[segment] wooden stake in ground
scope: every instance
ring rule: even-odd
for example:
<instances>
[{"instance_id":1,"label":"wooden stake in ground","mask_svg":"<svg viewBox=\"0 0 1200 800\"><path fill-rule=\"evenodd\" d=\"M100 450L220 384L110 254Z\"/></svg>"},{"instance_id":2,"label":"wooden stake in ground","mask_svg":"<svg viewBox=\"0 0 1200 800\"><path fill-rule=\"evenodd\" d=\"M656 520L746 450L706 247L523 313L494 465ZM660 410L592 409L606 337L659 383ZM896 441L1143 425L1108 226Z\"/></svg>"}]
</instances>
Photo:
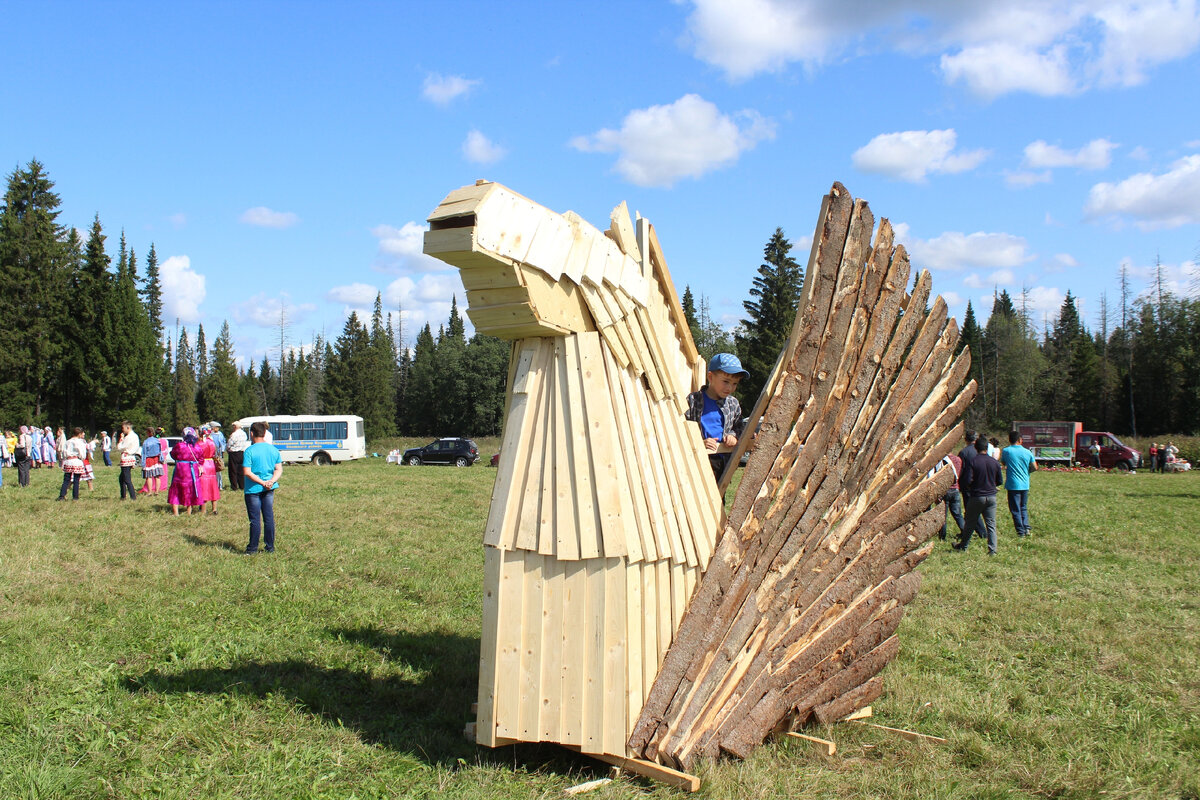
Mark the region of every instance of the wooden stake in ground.
<instances>
[{"instance_id":1,"label":"wooden stake in ground","mask_svg":"<svg viewBox=\"0 0 1200 800\"><path fill-rule=\"evenodd\" d=\"M522 740L556 742L638 773L693 790L699 782L685 772L702 756L746 755L772 733L850 717L883 694L882 670L898 651L897 628L920 583L914 570L932 549L926 542L945 517L940 500L954 476L932 470L960 437L960 416L975 393L974 383L962 388L971 358L965 350L956 357L958 329L923 271L911 285L909 258L889 225L837 183L823 201L793 332L751 414L761 425L728 518L694 424L683 420L687 393L698 389L706 367L692 340L655 228L619 204L604 232L572 213L557 214L497 184L483 182L452 192L430 216L425 251L459 268L476 330L514 340L500 467L484 536L485 578L476 741L489 747ZM832 743L801 735L831 753ZM746 435L733 458L752 445Z\"/></svg>"}]
</instances>

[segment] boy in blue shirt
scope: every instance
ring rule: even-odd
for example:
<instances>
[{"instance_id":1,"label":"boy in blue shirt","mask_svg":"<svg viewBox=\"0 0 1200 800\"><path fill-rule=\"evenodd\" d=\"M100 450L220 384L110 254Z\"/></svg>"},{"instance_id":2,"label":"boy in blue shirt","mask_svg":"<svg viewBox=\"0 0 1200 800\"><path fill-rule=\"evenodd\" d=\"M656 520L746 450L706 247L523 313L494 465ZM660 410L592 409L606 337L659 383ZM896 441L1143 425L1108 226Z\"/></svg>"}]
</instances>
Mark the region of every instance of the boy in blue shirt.
<instances>
[{"instance_id":1,"label":"boy in blue shirt","mask_svg":"<svg viewBox=\"0 0 1200 800\"><path fill-rule=\"evenodd\" d=\"M711 358L708 366L707 383L698 391L688 394L685 418L698 424L715 478L718 482L729 458L729 453L716 453L720 446L735 447L744 427L740 404L733 394L743 376L748 377L749 373L743 369L739 359L734 354L720 353Z\"/></svg>"},{"instance_id":2,"label":"boy in blue shirt","mask_svg":"<svg viewBox=\"0 0 1200 800\"><path fill-rule=\"evenodd\" d=\"M1008 499L1008 505L1018 537L1026 537L1030 535L1030 525L1027 505L1030 473L1037 470L1035 459L1031 451L1023 447L1021 434L1017 431L1009 432L1010 446L1003 449L1000 459L1006 469L1005 487Z\"/></svg>"},{"instance_id":3,"label":"boy in blue shirt","mask_svg":"<svg viewBox=\"0 0 1200 800\"><path fill-rule=\"evenodd\" d=\"M275 525L273 513L273 496L282 472L282 463L279 451L274 445L264 442L267 427L265 422L260 421L252 424L250 429L252 444L244 451L243 472L245 481L244 498L249 520L249 542L244 555L253 555L258 552L261 529L265 553L274 552L275 536Z\"/></svg>"}]
</instances>

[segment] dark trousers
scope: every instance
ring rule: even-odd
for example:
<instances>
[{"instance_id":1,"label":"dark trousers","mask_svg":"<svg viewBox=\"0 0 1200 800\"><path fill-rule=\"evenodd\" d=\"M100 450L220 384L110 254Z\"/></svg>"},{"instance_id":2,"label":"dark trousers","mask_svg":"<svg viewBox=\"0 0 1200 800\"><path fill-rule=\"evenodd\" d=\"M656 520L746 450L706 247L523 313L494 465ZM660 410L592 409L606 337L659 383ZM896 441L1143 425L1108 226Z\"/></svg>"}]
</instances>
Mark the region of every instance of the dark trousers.
<instances>
[{"instance_id":1,"label":"dark trousers","mask_svg":"<svg viewBox=\"0 0 1200 800\"><path fill-rule=\"evenodd\" d=\"M243 494L249 520L249 541L246 552L251 553L257 552L259 548L260 532L262 537L265 552L273 552L275 540L275 523L273 513L273 490L265 490L258 493L249 493Z\"/></svg>"},{"instance_id":2,"label":"dark trousers","mask_svg":"<svg viewBox=\"0 0 1200 800\"><path fill-rule=\"evenodd\" d=\"M132 466L122 466L120 469L120 478L119 478L121 494L121 499L125 499L127 491L129 499L137 500L137 495L132 482Z\"/></svg>"},{"instance_id":3,"label":"dark trousers","mask_svg":"<svg viewBox=\"0 0 1200 800\"><path fill-rule=\"evenodd\" d=\"M965 528L965 523L962 511L961 496L959 490L952 488L945 493L944 499L948 516L953 518L959 529L960 539ZM947 526L948 522L944 522L940 532L940 539L946 540Z\"/></svg>"},{"instance_id":4,"label":"dark trousers","mask_svg":"<svg viewBox=\"0 0 1200 800\"><path fill-rule=\"evenodd\" d=\"M989 552L996 553L998 545L996 523L996 495L973 497L967 501L965 518L966 522L964 533L958 544L960 549L966 550L970 541L970 532L981 519L985 521L986 527Z\"/></svg>"},{"instance_id":5,"label":"dark trousers","mask_svg":"<svg viewBox=\"0 0 1200 800\"><path fill-rule=\"evenodd\" d=\"M244 480L243 465L244 451L228 451L227 455L228 469L231 488L238 490L244 490Z\"/></svg>"},{"instance_id":6,"label":"dark trousers","mask_svg":"<svg viewBox=\"0 0 1200 800\"><path fill-rule=\"evenodd\" d=\"M986 529L984 520L981 518L977 518L972 529L975 535L982 539L986 539ZM964 491L961 497L964 510L970 500L970 495ZM965 531L967 528L965 520L961 529ZM965 519L965 510L964 517Z\"/></svg>"},{"instance_id":7,"label":"dark trousers","mask_svg":"<svg viewBox=\"0 0 1200 800\"><path fill-rule=\"evenodd\" d=\"M72 490L73 499L79 499L79 488L81 475L78 473L68 473L64 472L62 484L60 492L59 500L65 499L67 494L68 488L73 485L73 492Z\"/></svg>"},{"instance_id":8,"label":"dark trousers","mask_svg":"<svg viewBox=\"0 0 1200 800\"><path fill-rule=\"evenodd\" d=\"M17 462L18 481L18 485L22 487L28 487L30 484L30 471L32 463L31 459L26 458L25 460Z\"/></svg>"},{"instance_id":9,"label":"dark trousers","mask_svg":"<svg viewBox=\"0 0 1200 800\"><path fill-rule=\"evenodd\" d=\"M1030 525L1028 513L1028 490L1007 490L1008 505L1016 533L1020 537L1028 536L1030 532Z\"/></svg>"}]
</instances>

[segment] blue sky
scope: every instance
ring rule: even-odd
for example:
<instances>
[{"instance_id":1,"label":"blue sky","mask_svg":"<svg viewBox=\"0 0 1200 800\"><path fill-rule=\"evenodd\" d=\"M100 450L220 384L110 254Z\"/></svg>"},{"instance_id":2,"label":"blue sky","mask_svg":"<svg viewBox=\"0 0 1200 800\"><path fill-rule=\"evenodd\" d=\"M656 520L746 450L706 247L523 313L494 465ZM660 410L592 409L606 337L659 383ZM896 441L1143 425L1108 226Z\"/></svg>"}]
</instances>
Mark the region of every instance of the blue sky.
<instances>
[{"instance_id":1,"label":"blue sky","mask_svg":"<svg viewBox=\"0 0 1200 800\"><path fill-rule=\"evenodd\" d=\"M154 242L168 284L167 315L214 333L228 318L239 356L257 358L277 344L280 309L286 308L291 345L338 333L350 308L368 309L378 290L391 311L402 307L408 343L423 323L445 321L451 296L464 297L456 272L419 253L425 217L449 191L480 178L495 179L557 211L574 210L601 228L620 200L655 223L676 283L707 297L718 321L736 324L768 237L781 225L805 261L821 196L836 179L897 225L916 265L927 268L960 321L968 298L986 315L996 286L1021 296L1040 325L1072 290L1089 325L1098 327L1101 293L1116 306L1120 264L1128 264L1135 293L1147 289L1159 256L1171 288L1186 293L1200 252L1200 11L1195 0L1169 2L792 0L572 3L241 2L237 3L3 2L0 152L6 173L36 157L46 165L63 199L62 222L85 229L98 212L114 255L121 228L141 258Z\"/></svg>"}]
</instances>

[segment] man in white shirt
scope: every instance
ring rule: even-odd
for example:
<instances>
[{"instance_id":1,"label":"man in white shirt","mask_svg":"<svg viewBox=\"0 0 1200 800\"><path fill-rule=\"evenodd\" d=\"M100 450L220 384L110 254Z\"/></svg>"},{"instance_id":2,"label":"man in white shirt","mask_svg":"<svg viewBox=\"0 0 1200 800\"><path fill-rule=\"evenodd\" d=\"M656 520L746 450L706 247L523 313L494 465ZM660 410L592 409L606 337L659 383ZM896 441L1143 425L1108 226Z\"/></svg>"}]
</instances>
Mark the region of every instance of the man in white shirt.
<instances>
[{"instance_id":1,"label":"man in white shirt","mask_svg":"<svg viewBox=\"0 0 1200 800\"><path fill-rule=\"evenodd\" d=\"M250 443L247 434L235 420L232 424L232 431L226 444L228 469L231 487L238 490L244 490L243 455Z\"/></svg>"},{"instance_id":2,"label":"man in white shirt","mask_svg":"<svg viewBox=\"0 0 1200 800\"><path fill-rule=\"evenodd\" d=\"M112 440L107 431L101 431L101 446L104 463L106 467L112 467L111 456Z\"/></svg>"}]
</instances>

